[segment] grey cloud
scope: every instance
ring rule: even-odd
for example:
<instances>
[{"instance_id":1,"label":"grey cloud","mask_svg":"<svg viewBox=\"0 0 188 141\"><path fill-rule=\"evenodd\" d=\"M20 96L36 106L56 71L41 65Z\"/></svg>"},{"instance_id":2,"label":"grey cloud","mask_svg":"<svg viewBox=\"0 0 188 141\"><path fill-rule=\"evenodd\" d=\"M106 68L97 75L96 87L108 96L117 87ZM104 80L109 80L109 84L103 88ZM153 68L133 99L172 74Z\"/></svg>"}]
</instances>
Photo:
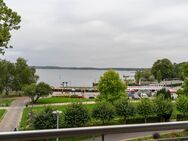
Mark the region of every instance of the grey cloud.
<instances>
[{"instance_id":1,"label":"grey cloud","mask_svg":"<svg viewBox=\"0 0 188 141\"><path fill-rule=\"evenodd\" d=\"M150 67L155 59L166 57L171 59L175 62L179 62L188 60L186 52L188 51L187 44L188 28L187 30L188 20L188 1L186 0L133 0L49 0L34 0L30 1L20 0L6 0L7 4L22 15L22 28L18 31L14 32L11 42L14 46L14 49L7 50L5 57L10 60L14 60L19 56L27 58L31 65L47 65L70 66L84 66L107 67Z\"/></svg>"}]
</instances>

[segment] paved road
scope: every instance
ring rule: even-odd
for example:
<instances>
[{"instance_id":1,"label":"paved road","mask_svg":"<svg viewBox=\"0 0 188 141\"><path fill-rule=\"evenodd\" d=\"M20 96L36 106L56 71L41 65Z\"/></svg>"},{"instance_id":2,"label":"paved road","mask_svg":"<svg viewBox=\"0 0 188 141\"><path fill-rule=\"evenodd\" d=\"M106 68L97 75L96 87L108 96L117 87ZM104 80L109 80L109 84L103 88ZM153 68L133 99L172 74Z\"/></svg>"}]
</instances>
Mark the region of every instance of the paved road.
<instances>
[{"instance_id":1,"label":"paved road","mask_svg":"<svg viewBox=\"0 0 188 141\"><path fill-rule=\"evenodd\" d=\"M12 103L10 107L7 108L7 111L4 117L0 123L0 132L11 131L12 131L16 128L18 128L19 124L19 123L21 120L22 113L25 105L25 103L29 101L29 98L25 97L19 97L21 98L16 98Z\"/></svg>"}]
</instances>

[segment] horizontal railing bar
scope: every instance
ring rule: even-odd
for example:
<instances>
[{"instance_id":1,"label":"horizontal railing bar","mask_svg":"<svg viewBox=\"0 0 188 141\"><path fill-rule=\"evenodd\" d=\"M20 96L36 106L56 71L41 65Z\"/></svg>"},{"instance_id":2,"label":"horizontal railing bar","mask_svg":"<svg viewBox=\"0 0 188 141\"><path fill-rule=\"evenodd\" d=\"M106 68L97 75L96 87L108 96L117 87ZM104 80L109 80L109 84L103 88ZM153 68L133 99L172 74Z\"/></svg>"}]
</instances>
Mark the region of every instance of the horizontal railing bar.
<instances>
[{"instance_id":1,"label":"horizontal railing bar","mask_svg":"<svg viewBox=\"0 0 188 141\"><path fill-rule=\"evenodd\" d=\"M59 137L64 138L68 137L83 136L88 136L93 135L93 136L110 134L129 133L141 132L156 131L167 130L184 129L188 128L188 121L182 121L180 122L172 122L154 123L140 124L122 125L102 126L89 127L73 128L54 129L42 130L23 131L7 132L1 132L0 135L0 141L6 141L4 140L14 141L19 139L21 140L40 139L52 138Z\"/></svg>"}]
</instances>

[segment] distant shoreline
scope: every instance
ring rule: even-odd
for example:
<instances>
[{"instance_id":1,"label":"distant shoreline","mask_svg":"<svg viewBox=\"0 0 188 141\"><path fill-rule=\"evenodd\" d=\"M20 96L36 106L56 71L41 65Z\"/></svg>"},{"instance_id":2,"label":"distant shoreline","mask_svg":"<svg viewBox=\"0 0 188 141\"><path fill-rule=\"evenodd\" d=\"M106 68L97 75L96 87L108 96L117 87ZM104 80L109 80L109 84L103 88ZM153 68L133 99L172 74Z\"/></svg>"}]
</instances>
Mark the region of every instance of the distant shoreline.
<instances>
[{"instance_id":1,"label":"distant shoreline","mask_svg":"<svg viewBox=\"0 0 188 141\"><path fill-rule=\"evenodd\" d=\"M60 69L75 70L107 70L111 69L121 71L134 71L141 70L141 71L146 69L150 69L148 68L102 68L88 67L66 67L52 66L33 66L34 68L39 69Z\"/></svg>"}]
</instances>

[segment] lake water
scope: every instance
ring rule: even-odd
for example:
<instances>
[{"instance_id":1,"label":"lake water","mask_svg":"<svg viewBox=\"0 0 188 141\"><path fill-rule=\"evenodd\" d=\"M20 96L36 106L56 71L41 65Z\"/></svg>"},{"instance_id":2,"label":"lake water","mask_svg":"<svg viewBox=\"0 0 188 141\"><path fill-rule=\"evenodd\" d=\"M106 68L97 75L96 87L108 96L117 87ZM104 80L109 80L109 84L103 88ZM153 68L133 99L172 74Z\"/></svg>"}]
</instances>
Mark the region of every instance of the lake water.
<instances>
[{"instance_id":1,"label":"lake water","mask_svg":"<svg viewBox=\"0 0 188 141\"><path fill-rule=\"evenodd\" d=\"M81 70L57 69L37 69L36 72L38 76L39 74L39 81L42 81L47 83L51 85L52 86L61 86L61 83L64 82L68 82L68 86L92 86L93 81L94 82L99 82L97 81L101 78L99 77L107 70ZM130 76L130 78L133 78L135 73L135 71L117 71L120 75L123 80L123 75L128 76Z\"/></svg>"}]
</instances>

